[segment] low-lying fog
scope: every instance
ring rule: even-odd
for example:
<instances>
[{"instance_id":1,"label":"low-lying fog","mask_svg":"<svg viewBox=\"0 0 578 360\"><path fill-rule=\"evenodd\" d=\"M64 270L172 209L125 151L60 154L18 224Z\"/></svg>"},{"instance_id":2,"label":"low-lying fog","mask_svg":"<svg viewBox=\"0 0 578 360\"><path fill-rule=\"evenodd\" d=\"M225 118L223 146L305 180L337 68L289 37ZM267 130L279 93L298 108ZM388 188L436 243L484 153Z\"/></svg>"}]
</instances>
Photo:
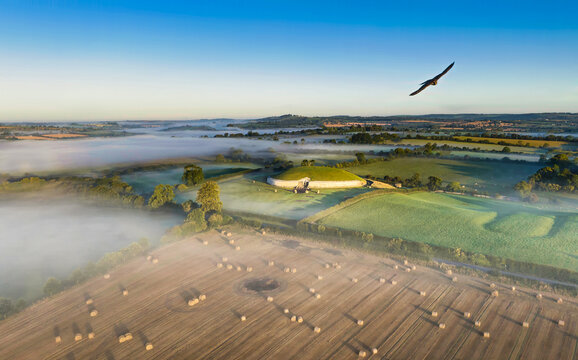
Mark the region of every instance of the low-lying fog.
<instances>
[{"instance_id":1,"label":"low-lying fog","mask_svg":"<svg viewBox=\"0 0 578 360\"><path fill-rule=\"evenodd\" d=\"M152 244L157 243L164 232L170 227L183 220L177 216L125 209L103 208L74 201L54 200L21 200L0 200L0 278L0 297L33 299L42 294L42 288L47 278L52 276L67 278L74 269L84 266L90 261L98 261L105 253L118 250L143 237L147 237Z\"/></svg>"}]
</instances>

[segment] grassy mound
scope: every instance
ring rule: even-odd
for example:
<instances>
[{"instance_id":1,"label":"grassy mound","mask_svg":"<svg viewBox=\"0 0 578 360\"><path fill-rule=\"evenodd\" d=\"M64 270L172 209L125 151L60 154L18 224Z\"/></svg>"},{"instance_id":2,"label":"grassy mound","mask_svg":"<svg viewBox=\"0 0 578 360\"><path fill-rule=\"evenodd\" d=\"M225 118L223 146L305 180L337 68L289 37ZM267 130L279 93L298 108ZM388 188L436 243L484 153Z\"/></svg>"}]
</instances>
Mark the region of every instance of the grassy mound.
<instances>
[{"instance_id":1,"label":"grassy mound","mask_svg":"<svg viewBox=\"0 0 578 360\"><path fill-rule=\"evenodd\" d=\"M345 170L327 167L313 166L308 167L294 167L274 177L277 179L284 180L298 180L307 177L312 181L340 181L363 180L358 176L351 173Z\"/></svg>"}]
</instances>

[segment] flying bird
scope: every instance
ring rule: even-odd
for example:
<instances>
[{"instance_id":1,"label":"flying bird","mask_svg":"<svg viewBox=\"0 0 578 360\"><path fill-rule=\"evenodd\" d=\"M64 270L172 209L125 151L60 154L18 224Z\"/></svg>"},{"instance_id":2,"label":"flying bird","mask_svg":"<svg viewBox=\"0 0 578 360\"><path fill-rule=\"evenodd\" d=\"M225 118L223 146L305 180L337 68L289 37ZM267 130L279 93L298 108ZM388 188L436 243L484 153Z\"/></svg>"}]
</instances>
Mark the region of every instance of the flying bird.
<instances>
[{"instance_id":1,"label":"flying bird","mask_svg":"<svg viewBox=\"0 0 578 360\"><path fill-rule=\"evenodd\" d=\"M419 93L429 86L431 85L435 86L440 78L448 72L453 66L455 62L452 62L444 71L433 78L426 81L420 84L421 85L422 85L419 89L414 92L409 95L413 96Z\"/></svg>"}]
</instances>

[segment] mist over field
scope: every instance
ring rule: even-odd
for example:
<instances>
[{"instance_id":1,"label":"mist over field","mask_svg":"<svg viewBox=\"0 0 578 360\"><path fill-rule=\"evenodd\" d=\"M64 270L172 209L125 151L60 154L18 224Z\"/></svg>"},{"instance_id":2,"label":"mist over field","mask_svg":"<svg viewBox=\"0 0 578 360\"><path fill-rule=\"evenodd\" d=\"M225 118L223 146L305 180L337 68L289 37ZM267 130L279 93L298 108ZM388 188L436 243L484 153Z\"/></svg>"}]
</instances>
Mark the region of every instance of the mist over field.
<instances>
[{"instance_id":1,"label":"mist over field","mask_svg":"<svg viewBox=\"0 0 578 360\"><path fill-rule=\"evenodd\" d=\"M74 269L84 266L90 261L96 261L106 253L118 250L143 237L148 238L152 244L157 243L166 229L180 221L178 216L129 209L107 208L86 204L73 200L62 200L15 199L0 201L0 283L0 297L34 299L42 294L42 286L48 277L68 277Z\"/></svg>"}]
</instances>

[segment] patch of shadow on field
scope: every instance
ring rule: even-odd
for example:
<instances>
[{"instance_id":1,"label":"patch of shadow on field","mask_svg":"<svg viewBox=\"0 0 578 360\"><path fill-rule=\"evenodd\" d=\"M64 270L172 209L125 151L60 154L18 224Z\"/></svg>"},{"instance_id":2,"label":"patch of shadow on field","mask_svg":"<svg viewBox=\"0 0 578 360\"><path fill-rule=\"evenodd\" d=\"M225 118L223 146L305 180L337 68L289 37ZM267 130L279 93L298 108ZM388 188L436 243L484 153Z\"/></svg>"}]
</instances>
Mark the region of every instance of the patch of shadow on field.
<instances>
[{"instance_id":1,"label":"patch of shadow on field","mask_svg":"<svg viewBox=\"0 0 578 360\"><path fill-rule=\"evenodd\" d=\"M323 251L332 255L339 256L343 256L343 253L341 251L334 249L328 248L324 248Z\"/></svg>"},{"instance_id":2,"label":"patch of shadow on field","mask_svg":"<svg viewBox=\"0 0 578 360\"><path fill-rule=\"evenodd\" d=\"M514 319L506 315L502 314L500 314L500 317L506 320L511 322L516 325L521 326L522 326L522 322L521 321L517 321Z\"/></svg>"},{"instance_id":3,"label":"patch of shadow on field","mask_svg":"<svg viewBox=\"0 0 578 360\"><path fill-rule=\"evenodd\" d=\"M569 220L569 216L568 215L560 214L556 214L555 218L554 223L551 228L546 237L556 237Z\"/></svg>"},{"instance_id":4,"label":"patch of shadow on field","mask_svg":"<svg viewBox=\"0 0 578 360\"><path fill-rule=\"evenodd\" d=\"M290 249L297 249L301 244L299 241L295 240L284 240L280 242L282 246L283 246Z\"/></svg>"},{"instance_id":5,"label":"patch of shadow on field","mask_svg":"<svg viewBox=\"0 0 578 360\"><path fill-rule=\"evenodd\" d=\"M202 307L203 301L199 302L193 306L188 306L188 301L200 295L200 293L197 289L193 288L182 288L178 289L174 289L165 296L165 308L171 312L182 313L187 313L195 311L200 307Z\"/></svg>"},{"instance_id":6,"label":"patch of shadow on field","mask_svg":"<svg viewBox=\"0 0 578 360\"><path fill-rule=\"evenodd\" d=\"M234 286L234 291L238 294L244 296L262 297L272 295L279 294L287 288L287 282L282 279L277 279L269 277L263 277L259 278L255 278L247 279L237 282Z\"/></svg>"},{"instance_id":7,"label":"patch of shadow on field","mask_svg":"<svg viewBox=\"0 0 578 360\"><path fill-rule=\"evenodd\" d=\"M75 360L76 358L73 352L71 352L67 354L65 358L67 360Z\"/></svg>"}]
</instances>

